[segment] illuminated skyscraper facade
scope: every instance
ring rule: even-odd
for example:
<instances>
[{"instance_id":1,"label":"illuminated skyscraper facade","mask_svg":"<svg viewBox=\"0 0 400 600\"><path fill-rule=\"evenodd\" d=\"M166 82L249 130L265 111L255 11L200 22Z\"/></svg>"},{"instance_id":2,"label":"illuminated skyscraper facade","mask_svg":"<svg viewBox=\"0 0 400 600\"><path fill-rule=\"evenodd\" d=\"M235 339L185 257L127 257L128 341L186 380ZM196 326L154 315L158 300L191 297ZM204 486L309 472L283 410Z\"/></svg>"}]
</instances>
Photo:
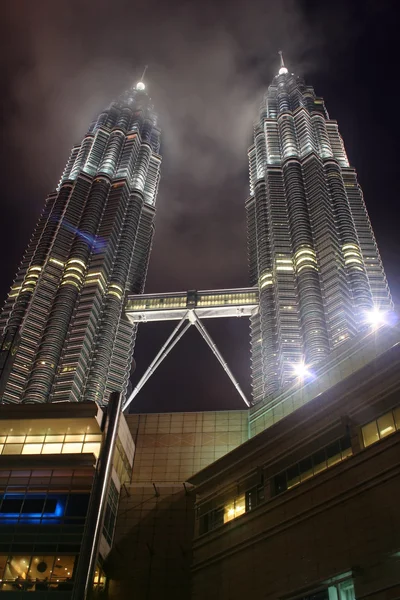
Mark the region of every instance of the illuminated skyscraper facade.
<instances>
[{"instance_id":1,"label":"illuminated skyscraper facade","mask_svg":"<svg viewBox=\"0 0 400 600\"><path fill-rule=\"evenodd\" d=\"M306 366L320 362L335 348L365 328L366 315L370 310L391 311L392 305L385 275L355 170L349 164L337 123L329 118L323 99L316 96L314 89L289 72L282 60L279 73L273 80L262 102L259 119L254 128L254 143L249 150L250 178L250 196L246 202L248 229L248 244L251 284L259 287L260 297L259 311L251 318L253 399L257 402L278 391Z\"/></svg>"},{"instance_id":2,"label":"illuminated skyscraper facade","mask_svg":"<svg viewBox=\"0 0 400 600\"><path fill-rule=\"evenodd\" d=\"M47 199L44 209L24 256L0 318L0 401L7 403L30 403L95 401L103 405L112 391L126 392L131 366L135 329L123 315L125 293L143 291L153 233L153 223L161 159L159 154L160 136L155 113L142 81L137 86L124 94L97 118L79 145L73 148L58 187Z\"/></svg>"}]
</instances>

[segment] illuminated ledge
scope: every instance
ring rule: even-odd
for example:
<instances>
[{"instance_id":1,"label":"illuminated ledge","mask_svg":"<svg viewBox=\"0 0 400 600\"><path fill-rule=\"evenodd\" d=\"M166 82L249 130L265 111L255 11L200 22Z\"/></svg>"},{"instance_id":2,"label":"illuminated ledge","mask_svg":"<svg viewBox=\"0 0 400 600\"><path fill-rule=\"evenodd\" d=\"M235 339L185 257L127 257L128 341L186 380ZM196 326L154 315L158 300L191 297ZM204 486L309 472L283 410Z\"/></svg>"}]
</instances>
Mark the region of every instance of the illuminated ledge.
<instances>
[{"instance_id":1,"label":"illuminated ledge","mask_svg":"<svg viewBox=\"0 0 400 600\"><path fill-rule=\"evenodd\" d=\"M257 289L253 288L193 291L159 294L132 295L128 296L125 308L126 315L132 323L158 321L182 320L189 310L194 310L199 318L249 317L258 306L259 298Z\"/></svg>"},{"instance_id":2,"label":"illuminated ledge","mask_svg":"<svg viewBox=\"0 0 400 600\"><path fill-rule=\"evenodd\" d=\"M0 465L3 469L9 464L16 464L19 468L25 465L28 469L33 463L44 466L73 463L79 466L93 465L99 456L103 439L102 424L104 412L95 402L64 403L28 404L16 404L0 405ZM121 414L119 423L117 449L114 456L114 469L121 480L130 479L135 449L134 443L124 416Z\"/></svg>"},{"instance_id":3,"label":"illuminated ledge","mask_svg":"<svg viewBox=\"0 0 400 600\"><path fill-rule=\"evenodd\" d=\"M14 428L15 434L26 434L30 427L34 427L37 434L43 433L47 433L47 428L52 424L55 433L64 433L69 426L84 428L96 421L99 428L103 417L103 413L100 407L96 404L92 402L73 403L64 403L8 404L0 404L0 435L8 434L10 427ZM73 411L73 417L70 416Z\"/></svg>"},{"instance_id":4,"label":"illuminated ledge","mask_svg":"<svg viewBox=\"0 0 400 600\"><path fill-rule=\"evenodd\" d=\"M91 454L97 458L100 452L102 440L101 422L103 413L95 403L77 403L72 412L70 403L59 403L55 404L25 404L0 406L0 457L6 459L12 456L26 457L41 456L53 456L79 454Z\"/></svg>"}]
</instances>

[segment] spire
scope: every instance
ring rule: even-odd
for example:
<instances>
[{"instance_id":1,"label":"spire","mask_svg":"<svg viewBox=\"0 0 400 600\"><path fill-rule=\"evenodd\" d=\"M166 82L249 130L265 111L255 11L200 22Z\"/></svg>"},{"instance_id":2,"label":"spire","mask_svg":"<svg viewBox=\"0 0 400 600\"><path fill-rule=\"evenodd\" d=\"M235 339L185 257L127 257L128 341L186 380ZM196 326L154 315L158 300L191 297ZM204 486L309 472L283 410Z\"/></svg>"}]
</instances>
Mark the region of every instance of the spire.
<instances>
[{"instance_id":1,"label":"spire","mask_svg":"<svg viewBox=\"0 0 400 600\"><path fill-rule=\"evenodd\" d=\"M279 53L280 57L280 64L279 75L286 74L288 73L288 70L285 65L283 57L283 53L281 49L278 53Z\"/></svg>"},{"instance_id":2,"label":"spire","mask_svg":"<svg viewBox=\"0 0 400 600\"><path fill-rule=\"evenodd\" d=\"M146 86L145 87L144 79L148 66L149 65L145 65L142 76L140 80L136 85L135 88L140 91L144 91Z\"/></svg>"}]
</instances>

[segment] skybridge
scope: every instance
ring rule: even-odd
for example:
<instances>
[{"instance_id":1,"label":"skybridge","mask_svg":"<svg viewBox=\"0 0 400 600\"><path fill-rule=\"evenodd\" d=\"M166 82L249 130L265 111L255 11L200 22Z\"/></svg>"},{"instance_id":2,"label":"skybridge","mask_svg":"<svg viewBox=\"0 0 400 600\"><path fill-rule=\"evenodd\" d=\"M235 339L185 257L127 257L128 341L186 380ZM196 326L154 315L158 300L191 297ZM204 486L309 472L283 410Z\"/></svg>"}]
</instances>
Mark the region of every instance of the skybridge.
<instances>
[{"instance_id":1,"label":"skybridge","mask_svg":"<svg viewBox=\"0 0 400 600\"><path fill-rule=\"evenodd\" d=\"M249 317L258 310L259 295L257 288L239 288L237 289L229 289L179 292L175 293L157 294L129 295L126 302L125 311L126 316L133 324L163 321L178 321L177 325L148 368L126 401L123 408L126 409L140 390L164 359L192 325L195 326L222 366L247 406L251 405L204 325L202 319L236 317Z\"/></svg>"}]
</instances>

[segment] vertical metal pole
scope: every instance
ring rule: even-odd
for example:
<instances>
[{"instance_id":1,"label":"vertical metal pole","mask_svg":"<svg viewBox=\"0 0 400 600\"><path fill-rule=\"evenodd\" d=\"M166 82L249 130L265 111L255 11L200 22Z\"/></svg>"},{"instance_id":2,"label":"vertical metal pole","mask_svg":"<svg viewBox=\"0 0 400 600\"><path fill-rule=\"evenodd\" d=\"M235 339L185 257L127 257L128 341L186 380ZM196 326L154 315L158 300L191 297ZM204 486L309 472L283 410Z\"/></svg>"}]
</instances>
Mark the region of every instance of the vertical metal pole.
<instances>
[{"instance_id":1,"label":"vertical metal pole","mask_svg":"<svg viewBox=\"0 0 400 600\"><path fill-rule=\"evenodd\" d=\"M110 396L107 412L106 433L97 468L93 485L82 543L76 573L72 600L87 600L92 589L94 574L107 501L107 497L113 462L113 458L117 437L122 404L122 397L120 393L114 391Z\"/></svg>"}]
</instances>

